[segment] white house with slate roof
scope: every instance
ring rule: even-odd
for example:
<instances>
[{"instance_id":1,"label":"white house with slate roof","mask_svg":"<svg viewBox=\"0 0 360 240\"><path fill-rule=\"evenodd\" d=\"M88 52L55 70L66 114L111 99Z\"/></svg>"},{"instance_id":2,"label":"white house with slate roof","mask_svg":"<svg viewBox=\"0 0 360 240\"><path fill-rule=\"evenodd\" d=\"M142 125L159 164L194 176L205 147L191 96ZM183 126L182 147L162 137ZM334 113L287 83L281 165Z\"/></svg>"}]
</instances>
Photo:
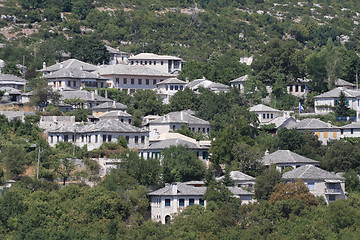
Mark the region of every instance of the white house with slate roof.
<instances>
[{"instance_id":1,"label":"white house with slate roof","mask_svg":"<svg viewBox=\"0 0 360 240\"><path fill-rule=\"evenodd\" d=\"M249 78L249 76L247 75L243 75L245 76L242 76L236 79L230 81L231 87L237 88L242 93L244 93L244 87L245 83Z\"/></svg>"},{"instance_id":2,"label":"white house with slate roof","mask_svg":"<svg viewBox=\"0 0 360 240\"><path fill-rule=\"evenodd\" d=\"M205 134L210 134L211 126L209 122L201 119L194 116L188 111L181 111L179 112L172 112L149 122L145 125L150 132L150 139L153 140L159 139L162 135L174 130L180 129L182 125L184 125L193 131L197 132L201 132Z\"/></svg>"},{"instance_id":3,"label":"white house with slate roof","mask_svg":"<svg viewBox=\"0 0 360 240\"><path fill-rule=\"evenodd\" d=\"M254 112L258 117L260 125L275 124L276 128L277 127L281 126L284 122L290 118L291 118L290 114L294 112L292 111L281 111L267 106L262 104L257 104L259 105L254 106L249 109L250 112Z\"/></svg>"},{"instance_id":4,"label":"white house with slate roof","mask_svg":"<svg viewBox=\"0 0 360 240\"><path fill-rule=\"evenodd\" d=\"M203 88L208 89L213 92L215 93L226 92L230 90L230 87L227 85L210 81L211 80L207 80L205 77L202 79L197 79L190 82L186 84L186 87L190 89L196 93L198 93L200 88Z\"/></svg>"},{"instance_id":5,"label":"white house with slate roof","mask_svg":"<svg viewBox=\"0 0 360 240\"><path fill-rule=\"evenodd\" d=\"M206 207L206 201L202 199L206 191L206 187L197 187L183 183L177 182L175 183L169 184L162 188L152 192L148 194L150 197L151 215L151 219L154 221L160 222L164 224L170 222L177 214L181 212L188 206L196 204ZM234 195L234 197L240 198L244 204L254 202L253 198L254 194L250 192L244 190L240 188L233 187L229 187L229 189Z\"/></svg>"},{"instance_id":6,"label":"white house with slate roof","mask_svg":"<svg viewBox=\"0 0 360 240\"><path fill-rule=\"evenodd\" d=\"M106 46L106 48L110 55L109 63L110 65L117 64L121 64L119 63L125 64L128 60L128 53L121 51L120 50L116 48L116 49L109 46Z\"/></svg>"},{"instance_id":7,"label":"white house with slate roof","mask_svg":"<svg viewBox=\"0 0 360 240\"><path fill-rule=\"evenodd\" d=\"M239 171L231 171L229 175L233 182L236 187L240 187L245 189L249 189L252 191L254 190L255 180L257 180L253 177ZM221 181L225 176L220 177L216 178L217 181Z\"/></svg>"},{"instance_id":8,"label":"white house with slate roof","mask_svg":"<svg viewBox=\"0 0 360 240\"><path fill-rule=\"evenodd\" d=\"M121 103L115 102L117 101L113 101L111 102L105 102L96 106L95 105L92 109L92 114L96 117L100 117L100 116L109 112L116 111L126 111L127 107L127 106Z\"/></svg>"},{"instance_id":9,"label":"white house with slate roof","mask_svg":"<svg viewBox=\"0 0 360 240\"><path fill-rule=\"evenodd\" d=\"M62 142L71 142L76 144L76 146L82 147L86 145L89 151L100 147L103 143L107 142L111 142L116 143L121 135L127 140L129 148L135 148L143 147L148 145L148 138L149 134L147 130L141 129L119 120L101 120L95 123L84 123L78 124L74 126L62 126L56 129L48 130L48 143L54 147L57 143Z\"/></svg>"},{"instance_id":10,"label":"white house with slate roof","mask_svg":"<svg viewBox=\"0 0 360 240\"><path fill-rule=\"evenodd\" d=\"M26 80L11 74L1 74L0 72L0 88L6 87L13 88L19 90L25 90L25 89L27 82Z\"/></svg>"},{"instance_id":11,"label":"white house with slate roof","mask_svg":"<svg viewBox=\"0 0 360 240\"><path fill-rule=\"evenodd\" d=\"M116 88L127 92L128 93L133 93L137 90L142 89L144 90L149 89L157 89L156 84L168 78L174 77L174 75L167 72L163 72L146 66L138 65L133 65L118 64L114 65L103 66L94 73L101 75L101 77L107 78L107 86L111 88Z\"/></svg>"},{"instance_id":12,"label":"white house with slate roof","mask_svg":"<svg viewBox=\"0 0 360 240\"><path fill-rule=\"evenodd\" d=\"M307 85L310 81L309 79L303 78L305 79L298 78L298 79L293 81L287 85L287 91L288 93L293 95L297 97L304 97L307 93L306 88L305 90L306 83Z\"/></svg>"},{"instance_id":13,"label":"white house with slate roof","mask_svg":"<svg viewBox=\"0 0 360 240\"><path fill-rule=\"evenodd\" d=\"M75 90L71 90L69 91L60 91L60 105L62 105L66 104L66 100L73 100L78 99L76 100L81 100L82 103L80 105L82 106L70 106L71 109L81 107L88 108L92 108L99 105L107 102L111 104L113 104L113 100L98 95L96 91L90 91L92 92L87 91Z\"/></svg>"},{"instance_id":14,"label":"white house with slate roof","mask_svg":"<svg viewBox=\"0 0 360 240\"><path fill-rule=\"evenodd\" d=\"M295 169L305 165L310 165L319 166L319 162L302 156L293 152L289 150L279 150L269 154L267 153L260 161L263 165L268 166L276 166L276 169L281 172L283 170L288 167L291 167Z\"/></svg>"},{"instance_id":15,"label":"white house with slate roof","mask_svg":"<svg viewBox=\"0 0 360 240\"><path fill-rule=\"evenodd\" d=\"M138 150L140 157L147 159L153 158L160 159L161 157L161 153L163 150L172 146L186 146L191 150L195 152L200 160L207 161L209 156L209 150L210 146L209 141L197 141L192 139L190 140L186 140L178 138L171 138L173 139L168 139L153 143L150 145L143 148L139 148Z\"/></svg>"},{"instance_id":16,"label":"white house with slate roof","mask_svg":"<svg viewBox=\"0 0 360 240\"><path fill-rule=\"evenodd\" d=\"M170 99L176 92L181 91L185 88L186 82L183 81L176 78L170 78L156 84L157 88L157 94L161 96L163 99L163 103L168 104Z\"/></svg>"},{"instance_id":17,"label":"white house with slate roof","mask_svg":"<svg viewBox=\"0 0 360 240\"><path fill-rule=\"evenodd\" d=\"M285 173L281 177L287 182L294 182L298 179L302 180L307 186L312 194L316 196L323 196L328 204L329 203L339 199L345 199L345 178L339 176L333 173L328 172L313 165L305 165Z\"/></svg>"},{"instance_id":18,"label":"white house with slate roof","mask_svg":"<svg viewBox=\"0 0 360 240\"><path fill-rule=\"evenodd\" d=\"M356 90L356 84L351 83L346 81L342 79L338 79L335 81L335 85L338 87L342 87L350 90Z\"/></svg>"},{"instance_id":19,"label":"white house with slate roof","mask_svg":"<svg viewBox=\"0 0 360 240\"><path fill-rule=\"evenodd\" d=\"M134 56L129 57L128 60L130 65L135 65L146 66L153 69L161 72L172 73L177 73L182 70L181 69L183 66L184 62L181 58L172 56L160 55L155 54L151 53L141 53Z\"/></svg>"},{"instance_id":20,"label":"white house with slate roof","mask_svg":"<svg viewBox=\"0 0 360 240\"><path fill-rule=\"evenodd\" d=\"M280 127L285 127L289 129L296 129L299 131L309 131L314 132L314 134L318 136L319 140L324 144L327 144L328 140L333 139L339 139L342 137L341 134L341 129L338 127L334 126L329 123L324 122L318 119L312 118L308 118L302 120L298 122L289 122Z\"/></svg>"}]
</instances>

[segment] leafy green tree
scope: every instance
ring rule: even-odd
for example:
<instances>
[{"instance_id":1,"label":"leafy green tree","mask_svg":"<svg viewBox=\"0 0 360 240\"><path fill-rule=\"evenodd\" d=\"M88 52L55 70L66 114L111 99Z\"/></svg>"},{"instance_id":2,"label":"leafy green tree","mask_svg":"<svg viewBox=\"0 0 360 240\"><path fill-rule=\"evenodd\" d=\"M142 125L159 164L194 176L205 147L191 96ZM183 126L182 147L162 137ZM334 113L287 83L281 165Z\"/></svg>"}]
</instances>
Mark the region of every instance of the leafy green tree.
<instances>
[{"instance_id":1,"label":"leafy green tree","mask_svg":"<svg viewBox=\"0 0 360 240\"><path fill-rule=\"evenodd\" d=\"M96 64L101 64L108 63L109 59L109 53L106 48L103 42L102 42L98 39L94 37L89 36L87 37L82 37L76 36L78 37L73 38L70 43L69 46L69 52L71 53L71 57L82 61L91 63ZM91 51L87 50L89 49L93 49Z\"/></svg>"},{"instance_id":2,"label":"leafy green tree","mask_svg":"<svg viewBox=\"0 0 360 240\"><path fill-rule=\"evenodd\" d=\"M72 6L72 11L79 19L84 20L90 11L93 7L92 5L92 1L88 0L75 0Z\"/></svg>"},{"instance_id":3,"label":"leafy green tree","mask_svg":"<svg viewBox=\"0 0 360 240\"><path fill-rule=\"evenodd\" d=\"M257 200L260 201L269 200L271 195L272 194L274 190L274 186L279 183L280 183L281 179L281 173L279 172L274 168L268 168L260 175L256 177L255 188L255 195Z\"/></svg>"},{"instance_id":4,"label":"leafy green tree","mask_svg":"<svg viewBox=\"0 0 360 240\"><path fill-rule=\"evenodd\" d=\"M350 116L350 108L348 107L348 103L345 94L342 92L341 91L339 98L339 99L335 108L335 113L336 117L346 117Z\"/></svg>"},{"instance_id":5,"label":"leafy green tree","mask_svg":"<svg viewBox=\"0 0 360 240\"><path fill-rule=\"evenodd\" d=\"M346 191L349 192L360 192L360 181L357 172L354 170L351 169L346 172L345 172L343 176L346 180L345 181Z\"/></svg>"},{"instance_id":6,"label":"leafy green tree","mask_svg":"<svg viewBox=\"0 0 360 240\"><path fill-rule=\"evenodd\" d=\"M4 74L11 74L17 76L21 76L19 68L17 67L15 63L11 62L7 62L9 63L6 63L5 67L2 68L1 72Z\"/></svg>"},{"instance_id":7,"label":"leafy green tree","mask_svg":"<svg viewBox=\"0 0 360 240\"><path fill-rule=\"evenodd\" d=\"M202 163L198 158L195 153L186 146L179 145L181 146L171 146L163 150L162 155L163 178L164 182L168 183L175 182L181 182L193 180L201 180L204 174L204 167Z\"/></svg>"},{"instance_id":8,"label":"leafy green tree","mask_svg":"<svg viewBox=\"0 0 360 240\"><path fill-rule=\"evenodd\" d=\"M63 181L63 185L65 185L67 180L70 178L71 174L71 172L75 169L75 165L73 163L71 159L65 158L64 159L60 159L60 163L58 167L57 166L56 171L59 176Z\"/></svg>"},{"instance_id":9,"label":"leafy green tree","mask_svg":"<svg viewBox=\"0 0 360 240\"><path fill-rule=\"evenodd\" d=\"M204 195L204 199L208 202L212 201L216 203L217 206L221 206L226 203L229 202L232 196L232 192L223 184L215 181L212 181L207 187L206 191Z\"/></svg>"},{"instance_id":10,"label":"leafy green tree","mask_svg":"<svg viewBox=\"0 0 360 240\"><path fill-rule=\"evenodd\" d=\"M186 87L183 91L179 91L174 94L170 99L169 109L172 111L180 111L189 109L193 110L197 110L198 108L199 100L195 93L190 89Z\"/></svg>"},{"instance_id":11,"label":"leafy green tree","mask_svg":"<svg viewBox=\"0 0 360 240\"><path fill-rule=\"evenodd\" d=\"M229 169L234 170L238 170L242 172L247 174L254 175L254 173L258 172L260 168L260 165L258 160L263 156L263 153L258 145L250 145L243 142L237 142L233 147L232 152L233 150L234 159L230 163L228 166Z\"/></svg>"},{"instance_id":12,"label":"leafy green tree","mask_svg":"<svg viewBox=\"0 0 360 240\"><path fill-rule=\"evenodd\" d=\"M26 169L26 165L25 154L24 148L20 145L19 145L11 144L13 145L8 145L5 149L4 161L6 168L9 173L11 178L13 178L17 181L20 177L20 175L24 173Z\"/></svg>"}]
</instances>

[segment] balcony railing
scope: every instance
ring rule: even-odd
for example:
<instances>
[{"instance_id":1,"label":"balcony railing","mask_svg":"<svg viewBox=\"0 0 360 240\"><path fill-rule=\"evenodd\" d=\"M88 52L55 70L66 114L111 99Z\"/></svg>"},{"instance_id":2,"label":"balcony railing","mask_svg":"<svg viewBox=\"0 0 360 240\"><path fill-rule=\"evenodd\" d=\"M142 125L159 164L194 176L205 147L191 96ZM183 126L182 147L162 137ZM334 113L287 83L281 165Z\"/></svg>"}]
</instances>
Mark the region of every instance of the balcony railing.
<instances>
[{"instance_id":1,"label":"balcony railing","mask_svg":"<svg viewBox=\"0 0 360 240\"><path fill-rule=\"evenodd\" d=\"M327 188L326 190L325 188L325 193L336 193L334 194L338 193L339 194L343 192L341 188L331 189Z\"/></svg>"}]
</instances>

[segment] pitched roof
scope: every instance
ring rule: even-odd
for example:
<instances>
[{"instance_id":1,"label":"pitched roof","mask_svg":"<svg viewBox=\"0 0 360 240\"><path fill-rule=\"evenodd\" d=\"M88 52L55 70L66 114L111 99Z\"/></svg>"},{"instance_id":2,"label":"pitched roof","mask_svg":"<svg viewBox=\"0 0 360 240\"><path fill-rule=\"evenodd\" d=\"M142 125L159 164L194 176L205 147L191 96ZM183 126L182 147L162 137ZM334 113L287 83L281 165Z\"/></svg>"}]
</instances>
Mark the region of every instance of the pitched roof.
<instances>
[{"instance_id":1,"label":"pitched roof","mask_svg":"<svg viewBox=\"0 0 360 240\"><path fill-rule=\"evenodd\" d=\"M75 59L69 59L62 62L55 64L44 69L39 70L39 71L46 72L51 72L56 71L63 68L72 68L79 69L83 68L84 71L89 71L89 72L94 71L99 68L98 67L98 66L91 64Z\"/></svg>"},{"instance_id":2,"label":"pitched roof","mask_svg":"<svg viewBox=\"0 0 360 240\"><path fill-rule=\"evenodd\" d=\"M231 171L230 174L230 178L235 181L255 181L255 178L239 171ZM220 180L224 178L224 177L225 176L222 176L216 179Z\"/></svg>"},{"instance_id":3,"label":"pitched roof","mask_svg":"<svg viewBox=\"0 0 360 240\"><path fill-rule=\"evenodd\" d=\"M354 98L360 96L360 91L350 90L343 87L338 87L329 91L314 97L315 98L317 99L322 98L339 98L342 91L344 93L345 97L350 98Z\"/></svg>"},{"instance_id":4,"label":"pitched roof","mask_svg":"<svg viewBox=\"0 0 360 240\"><path fill-rule=\"evenodd\" d=\"M209 122L202 119L196 117L192 115L186 111L183 111L179 112L172 112L154 120L150 121L149 124L167 124L176 123L193 124L206 125L210 125L210 123Z\"/></svg>"},{"instance_id":5,"label":"pitched roof","mask_svg":"<svg viewBox=\"0 0 360 240\"><path fill-rule=\"evenodd\" d=\"M107 79L99 76L101 75L94 74L94 73L79 69L73 68L63 68L46 75L45 74L45 78L49 79L60 78L82 79L94 79L105 80Z\"/></svg>"},{"instance_id":6,"label":"pitched roof","mask_svg":"<svg viewBox=\"0 0 360 240\"><path fill-rule=\"evenodd\" d=\"M151 53L142 53L135 55L128 58L130 60L182 60L181 58L173 56L165 55L159 55Z\"/></svg>"},{"instance_id":7,"label":"pitched roof","mask_svg":"<svg viewBox=\"0 0 360 240\"><path fill-rule=\"evenodd\" d=\"M283 179L302 179L323 180L339 180L343 181L346 179L342 177L330 172L324 170L312 165L305 165L285 173L282 176Z\"/></svg>"},{"instance_id":8,"label":"pitched roof","mask_svg":"<svg viewBox=\"0 0 360 240\"><path fill-rule=\"evenodd\" d=\"M116 110L123 110L127 109L127 106L121 103L119 103L114 101L110 102L111 101L107 102L106 102L93 107L93 110L105 109Z\"/></svg>"},{"instance_id":9,"label":"pitched roof","mask_svg":"<svg viewBox=\"0 0 360 240\"><path fill-rule=\"evenodd\" d=\"M109 112L108 112L98 117L101 119L102 118L120 117L131 117L132 115L126 112L122 111L111 111Z\"/></svg>"},{"instance_id":10,"label":"pitched roof","mask_svg":"<svg viewBox=\"0 0 360 240\"><path fill-rule=\"evenodd\" d=\"M4 74L0 73L0 81L12 81L25 83L27 82L26 80L11 74Z\"/></svg>"},{"instance_id":11,"label":"pitched roof","mask_svg":"<svg viewBox=\"0 0 360 240\"><path fill-rule=\"evenodd\" d=\"M144 76L151 76L168 77L172 77L175 75L168 73L159 71L149 67L140 65L130 65L120 64L117 64L113 65L109 65L100 67L99 69L94 72L98 73L102 76L113 75L125 75Z\"/></svg>"},{"instance_id":12,"label":"pitched roof","mask_svg":"<svg viewBox=\"0 0 360 240\"><path fill-rule=\"evenodd\" d=\"M358 122L353 122L344 126L340 127L342 129L360 129L360 123Z\"/></svg>"},{"instance_id":13,"label":"pitched roof","mask_svg":"<svg viewBox=\"0 0 360 240\"><path fill-rule=\"evenodd\" d=\"M190 82L185 86L193 90L198 88L201 87L209 89L226 89L230 88L229 86L224 84L218 83L213 82L204 78L202 79L197 79Z\"/></svg>"},{"instance_id":14,"label":"pitched roof","mask_svg":"<svg viewBox=\"0 0 360 240\"><path fill-rule=\"evenodd\" d=\"M336 86L341 86L339 87L343 86L347 86L356 87L356 85L347 81L346 81L342 79L337 79L335 82Z\"/></svg>"},{"instance_id":15,"label":"pitched roof","mask_svg":"<svg viewBox=\"0 0 360 240\"><path fill-rule=\"evenodd\" d=\"M35 115L35 112L16 111L0 111L0 115L4 115L9 121L13 119L18 118L22 119L24 117L28 115Z\"/></svg>"},{"instance_id":16,"label":"pitched roof","mask_svg":"<svg viewBox=\"0 0 360 240\"><path fill-rule=\"evenodd\" d=\"M164 196L189 196L187 195L194 196L200 196L204 195L206 191L206 187L196 187L183 183L177 182L175 183L166 185L166 186L150 193L147 195Z\"/></svg>"},{"instance_id":17,"label":"pitched roof","mask_svg":"<svg viewBox=\"0 0 360 240\"><path fill-rule=\"evenodd\" d=\"M143 133L148 132L147 130L143 129L141 129L130 124L116 119L101 119L101 120L95 123L82 123L75 126L62 126L58 128L54 129L48 132L57 133L74 133L76 130L76 133L82 133L101 132L134 133L145 132Z\"/></svg>"},{"instance_id":18,"label":"pitched roof","mask_svg":"<svg viewBox=\"0 0 360 240\"><path fill-rule=\"evenodd\" d=\"M243 195L254 195L256 194L245 190L240 187L228 187L228 188L233 194L238 196Z\"/></svg>"},{"instance_id":19,"label":"pitched roof","mask_svg":"<svg viewBox=\"0 0 360 240\"><path fill-rule=\"evenodd\" d=\"M277 164L293 164L300 163L315 164L319 164L319 162L305 157L295 153L289 150L279 150L267 155L265 155L261 160L261 161L264 165Z\"/></svg>"},{"instance_id":20,"label":"pitched roof","mask_svg":"<svg viewBox=\"0 0 360 240\"><path fill-rule=\"evenodd\" d=\"M244 82L248 80L249 76L247 75L243 75L245 76L242 76L233 80L230 81L230 83Z\"/></svg>"},{"instance_id":21,"label":"pitched roof","mask_svg":"<svg viewBox=\"0 0 360 240\"><path fill-rule=\"evenodd\" d=\"M92 92L79 90L74 90L76 91L60 91L61 98L62 100L69 99L80 99L84 101L89 101L106 102L111 102L111 104L113 100L105 98L99 95Z\"/></svg>"},{"instance_id":22,"label":"pitched roof","mask_svg":"<svg viewBox=\"0 0 360 240\"><path fill-rule=\"evenodd\" d=\"M181 80L180 80L176 78L169 78L167 79L166 79L156 84L156 85L171 84L184 84L185 86L186 82Z\"/></svg>"},{"instance_id":23,"label":"pitched roof","mask_svg":"<svg viewBox=\"0 0 360 240\"><path fill-rule=\"evenodd\" d=\"M121 51L118 49L116 49L106 45L107 46L105 46L108 52L114 54L124 54L122 53L128 54L125 52Z\"/></svg>"},{"instance_id":24,"label":"pitched roof","mask_svg":"<svg viewBox=\"0 0 360 240\"><path fill-rule=\"evenodd\" d=\"M281 111L267 106L262 104L257 104L259 105L256 105L250 108L249 111L254 112L281 112Z\"/></svg>"},{"instance_id":25,"label":"pitched roof","mask_svg":"<svg viewBox=\"0 0 360 240\"><path fill-rule=\"evenodd\" d=\"M177 138L173 138L175 139L168 139L157 142L152 144L148 147L144 149L153 150L161 150L167 148L168 148L171 146L179 146L181 145L186 146L190 149L209 149L209 147L200 146L200 145L183 139Z\"/></svg>"},{"instance_id":26,"label":"pitched roof","mask_svg":"<svg viewBox=\"0 0 360 240\"><path fill-rule=\"evenodd\" d=\"M305 130L322 129L326 129L331 128L336 129L339 127L334 126L329 123L324 122L318 119L312 118L306 118L308 119L304 119L299 122L291 122L285 126L286 128L290 129L297 128L295 129Z\"/></svg>"}]
</instances>

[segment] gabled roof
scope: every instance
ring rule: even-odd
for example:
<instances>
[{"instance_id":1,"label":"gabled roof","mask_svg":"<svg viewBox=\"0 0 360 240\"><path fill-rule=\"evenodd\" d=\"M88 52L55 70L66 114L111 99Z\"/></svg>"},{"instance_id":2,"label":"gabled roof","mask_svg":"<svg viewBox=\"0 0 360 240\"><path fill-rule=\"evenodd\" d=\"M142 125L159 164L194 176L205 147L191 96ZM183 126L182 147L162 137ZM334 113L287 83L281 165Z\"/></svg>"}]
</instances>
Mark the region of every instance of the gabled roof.
<instances>
[{"instance_id":1,"label":"gabled roof","mask_svg":"<svg viewBox=\"0 0 360 240\"><path fill-rule=\"evenodd\" d=\"M267 155L265 155L261 160L261 161L264 165L279 164L294 164L298 163L307 164L319 164L319 162L311 159L309 158L304 157L289 150L279 150Z\"/></svg>"},{"instance_id":2,"label":"gabled roof","mask_svg":"<svg viewBox=\"0 0 360 240\"><path fill-rule=\"evenodd\" d=\"M193 90L197 89L201 87L208 89L228 89L229 87L229 86L224 84L218 83L213 82L204 78L202 79L197 79L190 82L185 86Z\"/></svg>"},{"instance_id":3,"label":"gabled roof","mask_svg":"<svg viewBox=\"0 0 360 240\"><path fill-rule=\"evenodd\" d=\"M346 81L342 79L337 79L335 83L337 87L338 86L340 87L345 86L356 87L356 85L347 81Z\"/></svg>"},{"instance_id":4,"label":"gabled roof","mask_svg":"<svg viewBox=\"0 0 360 240\"><path fill-rule=\"evenodd\" d=\"M235 181L255 181L255 178L239 171L231 171L230 174L230 178ZM220 180L224 178L224 176L223 176L216 179Z\"/></svg>"},{"instance_id":5,"label":"gabled roof","mask_svg":"<svg viewBox=\"0 0 360 240\"><path fill-rule=\"evenodd\" d=\"M106 45L107 46L105 46L108 52L112 54L128 54L125 52L121 51L118 49L116 49Z\"/></svg>"},{"instance_id":6,"label":"gabled roof","mask_svg":"<svg viewBox=\"0 0 360 240\"><path fill-rule=\"evenodd\" d=\"M196 117L192 115L186 111L183 111L179 112L172 112L154 120L150 121L149 124L167 124L176 123L193 124L206 125L210 125L210 123L209 122L202 119Z\"/></svg>"},{"instance_id":7,"label":"gabled roof","mask_svg":"<svg viewBox=\"0 0 360 240\"><path fill-rule=\"evenodd\" d=\"M95 74L91 72L85 71L80 69L72 68L63 68L46 75L45 74L45 78L49 79L60 78L82 79L93 79L106 80L106 78L100 77L100 75Z\"/></svg>"},{"instance_id":8,"label":"gabled roof","mask_svg":"<svg viewBox=\"0 0 360 240\"><path fill-rule=\"evenodd\" d=\"M94 71L99 68L98 67L98 66L91 64L75 59L68 59L68 60L55 64L44 69L39 70L39 71L44 72L53 72L63 68L72 68L79 69L83 68L84 71L90 71L88 72Z\"/></svg>"},{"instance_id":9,"label":"gabled roof","mask_svg":"<svg viewBox=\"0 0 360 240\"><path fill-rule=\"evenodd\" d=\"M184 84L185 86L186 82L181 80L180 80L176 78L169 78L167 79L166 79L156 84L156 85L171 84Z\"/></svg>"},{"instance_id":10,"label":"gabled roof","mask_svg":"<svg viewBox=\"0 0 360 240\"><path fill-rule=\"evenodd\" d=\"M314 98L318 99L323 98L339 98L342 91L344 93L345 97L350 98L354 98L360 96L360 91L350 90L343 87L338 87L329 91L314 97Z\"/></svg>"},{"instance_id":11,"label":"gabled roof","mask_svg":"<svg viewBox=\"0 0 360 240\"><path fill-rule=\"evenodd\" d=\"M360 123L358 122L353 122L344 126L340 127L342 129L360 129Z\"/></svg>"},{"instance_id":12,"label":"gabled roof","mask_svg":"<svg viewBox=\"0 0 360 240\"><path fill-rule=\"evenodd\" d=\"M162 72L149 67L148 66L136 65L114 64L116 65L109 65L100 67L99 69L94 72L98 73L102 76L115 75L125 75L144 76L151 76L168 77L172 77L175 75L168 73Z\"/></svg>"},{"instance_id":13,"label":"gabled roof","mask_svg":"<svg viewBox=\"0 0 360 240\"><path fill-rule=\"evenodd\" d=\"M233 80L230 81L230 83L234 83L243 82L247 81L249 77L248 75L243 75L245 76L242 76Z\"/></svg>"},{"instance_id":14,"label":"gabled roof","mask_svg":"<svg viewBox=\"0 0 360 240\"><path fill-rule=\"evenodd\" d=\"M184 183L176 182L178 183L169 184L162 188L152 192L147 195L154 196L202 196L204 195L206 191L206 187L195 187Z\"/></svg>"},{"instance_id":15,"label":"gabled roof","mask_svg":"<svg viewBox=\"0 0 360 240\"><path fill-rule=\"evenodd\" d=\"M290 129L297 128L295 129L305 130L322 129L326 129L331 128L336 129L339 127L334 126L329 123L324 122L318 119L312 118L306 118L308 119L304 119L299 122L291 122L285 126L286 128Z\"/></svg>"},{"instance_id":16,"label":"gabled roof","mask_svg":"<svg viewBox=\"0 0 360 240\"><path fill-rule=\"evenodd\" d=\"M333 173L324 170L312 165L305 165L290 171L283 174L282 178L285 179L301 179L322 180L338 180L343 181L346 179Z\"/></svg>"},{"instance_id":17,"label":"gabled roof","mask_svg":"<svg viewBox=\"0 0 360 240\"><path fill-rule=\"evenodd\" d=\"M201 146L198 144L178 138L173 138L175 139L168 139L160 141L156 143L154 143L145 149L152 150L162 150L166 148L168 148L172 146L179 146L181 145L186 146L190 149L209 149L209 147L205 147Z\"/></svg>"},{"instance_id":18,"label":"gabled roof","mask_svg":"<svg viewBox=\"0 0 360 240\"><path fill-rule=\"evenodd\" d=\"M250 108L249 111L254 112L281 112L281 111L267 106L262 104L257 104L259 105L256 105Z\"/></svg>"},{"instance_id":19,"label":"gabled roof","mask_svg":"<svg viewBox=\"0 0 360 240\"><path fill-rule=\"evenodd\" d=\"M0 91L4 91L9 94L14 95L20 95L21 93L21 91L17 89L10 87L0 87Z\"/></svg>"},{"instance_id":20,"label":"gabled roof","mask_svg":"<svg viewBox=\"0 0 360 240\"><path fill-rule=\"evenodd\" d=\"M256 194L245 190L240 187L227 187L233 194L234 195L239 196L244 195L248 196L246 195L254 195Z\"/></svg>"},{"instance_id":21,"label":"gabled roof","mask_svg":"<svg viewBox=\"0 0 360 240\"><path fill-rule=\"evenodd\" d=\"M163 55L159 55L151 53L142 53L135 55L128 58L130 60L182 60L181 58L173 56Z\"/></svg>"},{"instance_id":22,"label":"gabled roof","mask_svg":"<svg viewBox=\"0 0 360 240\"><path fill-rule=\"evenodd\" d=\"M11 74L4 74L0 73L0 81L12 81L24 83L28 82L26 80Z\"/></svg>"},{"instance_id":23,"label":"gabled roof","mask_svg":"<svg viewBox=\"0 0 360 240\"><path fill-rule=\"evenodd\" d=\"M99 95L92 92L79 90L74 90L76 91L60 91L61 98L62 100L69 99L80 99L86 102L88 101L107 102L113 102L113 100L105 98Z\"/></svg>"},{"instance_id":24,"label":"gabled roof","mask_svg":"<svg viewBox=\"0 0 360 240\"><path fill-rule=\"evenodd\" d=\"M126 112L122 111L112 111L108 112L98 117L101 119L102 118L121 117L131 117L132 115Z\"/></svg>"},{"instance_id":25,"label":"gabled roof","mask_svg":"<svg viewBox=\"0 0 360 240\"><path fill-rule=\"evenodd\" d=\"M123 110L127 109L127 106L121 103L119 103L114 101L110 102L111 101L107 102L106 102L93 107L93 110L107 109L112 110Z\"/></svg>"},{"instance_id":26,"label":"gabled roof","mask_svg":"<svg viewBox=\"0 0 360 240\"><path fill-rule=\"evenodd\" d=\"M116 119L102 119L98 121L99 122L84 124L86 123L79 124L75 126L62 126L56 129L49 131L49 133L74 133L76 130L76 133L82 133L101 132L105 132L128 133L144 133L148 132L147 130L143 129L141 129L130 124Z\"/></svg>"}]
</instances>

